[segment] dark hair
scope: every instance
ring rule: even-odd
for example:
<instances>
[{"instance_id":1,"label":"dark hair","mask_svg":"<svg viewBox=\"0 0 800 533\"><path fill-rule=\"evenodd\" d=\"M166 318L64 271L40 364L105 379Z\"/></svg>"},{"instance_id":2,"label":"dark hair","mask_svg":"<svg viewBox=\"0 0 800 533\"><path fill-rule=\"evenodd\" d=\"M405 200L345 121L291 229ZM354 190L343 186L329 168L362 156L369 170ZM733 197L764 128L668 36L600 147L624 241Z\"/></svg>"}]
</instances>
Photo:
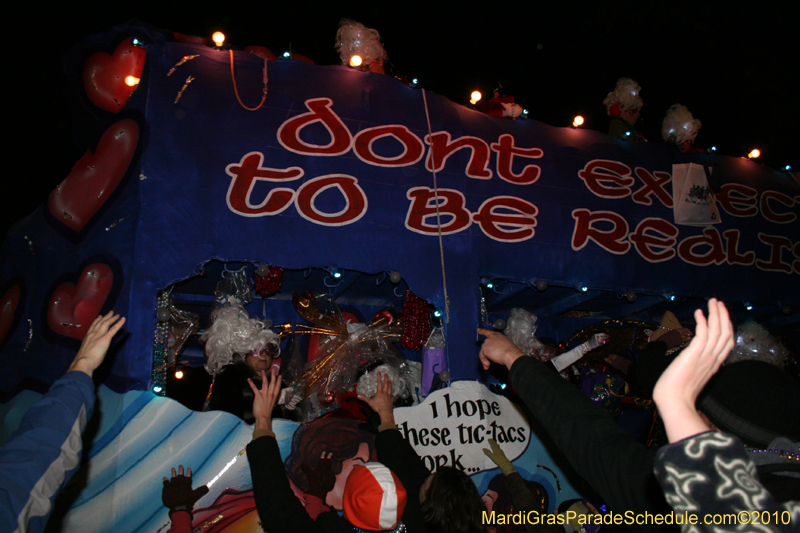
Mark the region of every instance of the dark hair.
<instances>
[{"instance_id":1,"label":"dark hair","mask_svg":"<svg viewBox=\"0 0 800 533\"><path fill-rule=\"evenodd\" d=\"M518 509L515 505L505 479L505 475L501 473L494 476L488 484L487 489L496 492L498 496L493 505L492 510L500 514L506 514L515 513L521 511L527 511L530 509ZM533 500L537 506L535 510L541 513L547 513L549 502L549 496L544 486L537 482L521 478L530 492ZM498 532L515 531L526 532L526 527L519 525L508 524L495 526Z\"/></svg>"},{"instance_id":2,"label":"dark hair","mask_svg":"<svg viewBox=\"0 0 800 533\"><path fill-rule=\"evenodd\" d=\"M449 467L440 467L433 476L422 505L423 516L429 533L483 533L485 528L482 522L482 512L486 509L476 487L469 476L457 468Z\"/></svg>"},{"instance_id":3,"label":"dark hair","mask_svg":"<svg viewBox=\"0 0 800 533\"><path fill-rule=\"evenodd\" d=\"M359 429L360 421L333 417L320 418L301 426L294 432L291 452L285 461L285 466L289 479L300 489L307 493L309 487L307 479L301 468L303 462L314 468L323 452L332 454L331 468L335 476L341 472L343 462L357 455L361 443L368 443L370 460L375 460L375 434Z\"/></svg>"}]
</instances>

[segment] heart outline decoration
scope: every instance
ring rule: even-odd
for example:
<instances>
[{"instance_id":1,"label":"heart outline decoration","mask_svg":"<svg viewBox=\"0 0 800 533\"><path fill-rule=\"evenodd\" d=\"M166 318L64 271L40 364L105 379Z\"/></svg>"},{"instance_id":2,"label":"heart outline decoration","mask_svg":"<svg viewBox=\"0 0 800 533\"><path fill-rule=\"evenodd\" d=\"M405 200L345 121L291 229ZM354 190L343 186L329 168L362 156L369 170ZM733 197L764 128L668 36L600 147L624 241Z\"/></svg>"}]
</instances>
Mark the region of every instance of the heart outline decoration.
<instances>
[{"instance_id":1,"label":"heart outline decoration","mask_svg":"<svg viewBox=\"0 0 800 533\"><path fill-rule=\"evenodd\" d=\"M133 44L132 39L128 38L119 44L112 55L105 52L97 52L91 55L84 64L83 75L84 89L90 100L98 107L106 111L116 113L123 108L136 88L143 71L147 51L142 47ZM137 81L129 86L125 80L131 75Z\"/></svg>"},{"instance_id":2,"label":"heart outline decoration","mask_svg":"<svg viewBox=\"0 0 800 533\"><path fill-rule=\"evenodd\" d=\"M76 162L68 176L50 194L48 204L51 214L59 221L76 232L80 232L104 204L117 187L126 173L137 149L139 137L139 126L135 120L129 118L117 122L105 131L98 143L94 153L90 149Z\"/></svg>"},{"instance_id":3,"label":"heart outline decoration","mask_svg":"<svg viewBox=\"0 0 800 533\"><path fill-rule=\"evenodd\" d=\"M62 283L53 291L47 307L47 319L49 328L56 333L79 340L83 340L90 326L103 307L113 287L113 273L111 268L103 263L93 263L85 268L79 276L76 284L68 283Z\"/></svg>"}]
</instances>

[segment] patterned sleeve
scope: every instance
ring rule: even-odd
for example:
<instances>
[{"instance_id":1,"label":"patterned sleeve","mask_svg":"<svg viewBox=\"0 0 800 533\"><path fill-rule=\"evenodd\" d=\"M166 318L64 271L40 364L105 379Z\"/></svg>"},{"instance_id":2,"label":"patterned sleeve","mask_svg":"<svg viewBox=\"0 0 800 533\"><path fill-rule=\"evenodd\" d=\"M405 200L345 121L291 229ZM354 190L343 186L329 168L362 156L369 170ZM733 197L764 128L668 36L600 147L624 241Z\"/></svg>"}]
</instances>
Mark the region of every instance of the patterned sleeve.
<instances>
[{"instance_id":1,"label":"patterned sleeve","mask_svg":"<svg viewBox=\"0 0 800 533\"><path fill-rule=\"evenodd\" d=\"M758 480L756 467L748 457L743 445L732 435L710 431L661 448L657 455L654 467L655 473L677 518L683 518L682 532L762 531L767 532L787 532L800 530L800 502L788 502L782 505L777 502ZM691 515L696 516L696 524L691 524Z\"/></svg>"}]
</instances>

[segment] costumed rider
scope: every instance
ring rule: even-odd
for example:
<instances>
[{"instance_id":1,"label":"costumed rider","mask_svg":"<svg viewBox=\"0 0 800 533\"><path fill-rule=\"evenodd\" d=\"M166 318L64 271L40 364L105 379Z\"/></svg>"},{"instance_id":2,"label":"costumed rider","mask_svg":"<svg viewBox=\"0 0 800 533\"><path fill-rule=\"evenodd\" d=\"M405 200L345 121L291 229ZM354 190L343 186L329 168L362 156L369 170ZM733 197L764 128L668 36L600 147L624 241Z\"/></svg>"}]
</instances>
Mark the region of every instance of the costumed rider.
<instances>
[{"instance_id":1,"label":"costumed rider","mask_svg":"<svg viewBox=\"0 0 800 533\"><path fill-rule=\"evenodd\" d=\"M615 89L607 95L603 102L606 107L608 115L612 117L609 128L609 135L632 142L647 142L643 135L635 129L635 125L639 118L640 111L643 105L642 99L639 95L641 89L635 80L628 78L620 78L617 82Z\"/></svg>"},{"instance_id":2,"label":"costumed rider","mask_svg":"<svg viewBox=\"0 0 800 533\"><path fill-rule=\"evenodd\" d=\"M367 28L363 24L345 18L340 21L340 26L336 36L336 47L343 65L348 65L361 70L382 74L386 74L384 64L388 59L378 31L372 28ZM354 59L355 55L359 59Z\"/></svg>"},{"instance_id":3,"label":"costumed rider","mask_svg":"<svg viewBox=\"0 0 800 533\"><path fill-rule=\"evenodd\" d=\"M204 342L207 359L205 366L208 373L214 378L207 402L207 410L221 410L231 413L252 425L255 420L252 413L253 394L247 382L248 378L260 383L260 371L270 372L274 359L280 356L280 336L270 329L271 321L250 318L247 311L239 304L234 303L214 310L211 315L212 325L199 339ZM293 398L294 389L290 387L283 390L278 403L292 410L300 398Z\"/></svg>"},{"instance_id":4,"label":"costumed rider","mask_svg":"<svg viewBox=\"0 0 800 533\"><path fill-rule=\"evenodd\" d=\"M687 107L679 104L673 104L668 110L662 124L662 136L664 141L669 145L684 153L695 153L702 152L702 150L691 147L701 127L701 123L699 119L695 119Z\"/></svg>"}]
</instances>

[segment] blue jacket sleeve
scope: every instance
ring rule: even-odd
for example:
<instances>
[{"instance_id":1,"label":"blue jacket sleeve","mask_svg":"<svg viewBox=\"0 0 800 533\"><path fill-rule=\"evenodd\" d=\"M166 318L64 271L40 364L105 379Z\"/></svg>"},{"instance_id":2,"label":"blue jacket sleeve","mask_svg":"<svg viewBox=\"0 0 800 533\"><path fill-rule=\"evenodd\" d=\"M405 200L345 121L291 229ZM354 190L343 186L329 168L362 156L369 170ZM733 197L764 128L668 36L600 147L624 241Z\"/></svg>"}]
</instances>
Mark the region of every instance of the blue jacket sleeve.
<instances>
[{"instance_id":1,"label":"blue jacket sleeve","mask_svg":"<svg viewBox=\"0 0 800 533\"><path fill-rule=\"evenodd\" d=\"M83 372L76 371L68 373L54 383L46 395L26 412L18 428L0 450L0 531L17 532L42 532L52 511L55 498L80 465L82 446L82 433L93 411L95 400L95 387L91 378Z\"/></svg>"}]
</instances>

